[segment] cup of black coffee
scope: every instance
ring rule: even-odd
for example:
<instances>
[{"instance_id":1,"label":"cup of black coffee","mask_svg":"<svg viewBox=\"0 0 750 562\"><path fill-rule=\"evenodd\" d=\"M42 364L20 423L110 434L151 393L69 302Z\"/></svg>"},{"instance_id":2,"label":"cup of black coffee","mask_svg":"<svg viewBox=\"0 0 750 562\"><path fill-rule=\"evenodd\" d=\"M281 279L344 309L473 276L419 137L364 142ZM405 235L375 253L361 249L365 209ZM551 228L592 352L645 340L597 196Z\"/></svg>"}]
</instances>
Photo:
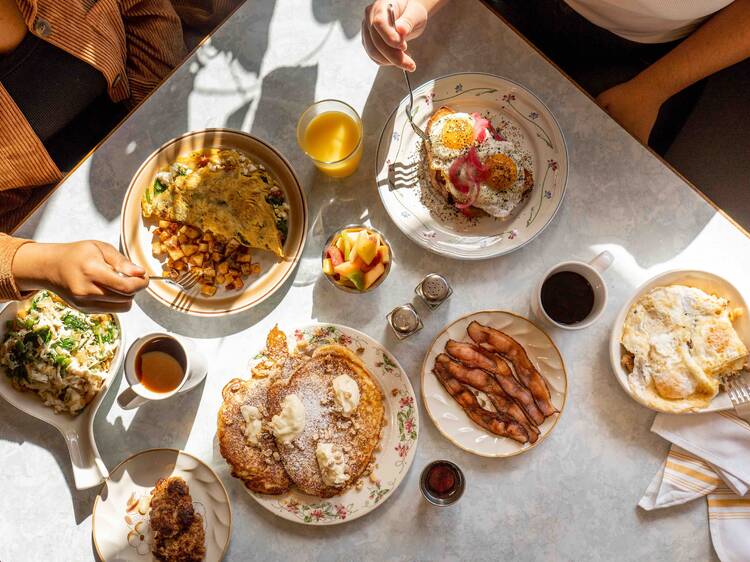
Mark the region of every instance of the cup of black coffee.
<instances>
[{"instance_id":1,"label":"cup of black coffee","mask_svg":"<svg viewBox=\"0 0 750 562\"><path fill-rule=\"evenodd\" d=\"M588 263L579 261L567 261L558 264L547 271L532 296L532 311L538 318L546 321L559 328L573 330L588 327L596 320L604 309L607 299L607 289L602 274L611 264L614 258L611 253L604 251Z\"/></svg>"}]
</instances>

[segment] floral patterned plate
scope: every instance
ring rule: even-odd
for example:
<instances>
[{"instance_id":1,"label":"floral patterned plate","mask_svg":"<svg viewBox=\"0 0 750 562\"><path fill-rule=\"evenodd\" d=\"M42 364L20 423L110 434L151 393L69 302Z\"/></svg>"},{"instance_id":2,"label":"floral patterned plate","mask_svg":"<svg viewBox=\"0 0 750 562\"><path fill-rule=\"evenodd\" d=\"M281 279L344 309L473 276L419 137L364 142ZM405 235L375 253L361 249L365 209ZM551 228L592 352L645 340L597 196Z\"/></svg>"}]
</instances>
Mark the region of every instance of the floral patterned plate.
<instances>
[{"instance_id":1,"label":"floral patterned plate","mask_svg":"<svg viewBox=\"0 0 750 562\"><path fill-rule=\"evenodd\" d=\"M481 311L458 319L439 333L425 357L421 375L421 393L428 414L440 432L457 447L481 456L492 457L509 457L525 452L542 443L555 427L564 409L567 393L567 376L563 359L555 344L546 333L526 318L504 311ZM529 358L546 380L551 392L551 402L560 412L546 419L539 428L540 435L536 443L521 444L509 438L500 437L485 430L471 421L459 405L447 392L432 372L436 356L443 352L447 340L470 341L465 329L473 321L501 330L518 341L524 348Z\"/></svg>"},{"instance_id":2,"label":"floral patterned plate","mask_svg":"<svg viewBox=\"0 0 750 562\"><path fill-rule=\"evenodd\" d=\"M227 492L215 472L199 459L183 451L164 448L144 450L128 458L112 470L94 504L92 520L92 534L94 546L100 559L107 561L134 562L148 562L156 559L151 555L152 537L149 522L149 510L150 494L159 479L174 476L182 477L188 485L195 512L202 514L205 532L206 562L217 562L224 557L231 535L231 508Z\"/></svg>"},{"instance_id":3,"label":"floral patterned plate","mask_svg":"<svg viewBox=\"0 0 750 562\"><path fill-rule=\"evenodd\" d=\"M495 257L514 251L531 241L550 223L562 203L568 172L567 148L559 124L544 103L524 87L508 79L481 73L460 73L437 78L419 86L414 92L413 120L423 129L433 112L445 104L459 112L478 112L488 117L504 135L518 146L534 175L535 185L527 199L506 219L498 219L488 216L470 219L462 215L432 191L422 156L422 142L409 125L406 114L407 96L391 114L383 129L378 146L376 164L377 186L384 205L391 218L404 234L426 249L456 259L476 260Z\"/></svg>"},{"instance_id":4,"label":"floral patterned plate","mask_svg":"<svg viewBox=\"0 0 750 562\"><path fill-rule=\"evenodd\" d=\"M373 472L374 478L362 477L362 487L352 486L342 495L327 499L307 495L295 489L278 496L260 494L248 491L261 505L278 516L294 522L312 525L330 525L342 523L363 516L381 505L397 488L407 473L414 459L420 426L415 396L410 382L404 371L392 355L380 344L362 332L341 325L315 324L294 330L295 343L313 347L333 343L344 345L359 355L370 372L380 386L384 396L386 425L383 430L379 451L374 454L376 467Z\"/></svg>"}]
</instances>

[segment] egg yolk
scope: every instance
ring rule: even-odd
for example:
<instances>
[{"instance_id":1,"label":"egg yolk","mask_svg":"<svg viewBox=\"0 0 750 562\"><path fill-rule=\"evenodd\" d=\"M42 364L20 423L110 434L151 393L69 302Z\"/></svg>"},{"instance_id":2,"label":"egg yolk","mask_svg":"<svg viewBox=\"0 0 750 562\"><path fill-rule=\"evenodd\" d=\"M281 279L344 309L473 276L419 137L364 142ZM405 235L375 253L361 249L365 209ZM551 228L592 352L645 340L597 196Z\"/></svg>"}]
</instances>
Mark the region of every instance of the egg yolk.
<instances>
[{"instance_id":1,"label":"egg yolk","mask_svg":"<svg viewBox=\"0 0 750 562\"><path fill-rule=\"evenodd\" d=\"M508 189L516 182L518 175L517 167L514 161L506 155L502 154L493 154L484 161L484 165L488 170L487 184L496 190L503 191Z\"/></svg>"},{"instance_id":2,"label":"egg yolk","mask_svg":"<svg viewBox=\"0 0 750 562\"><path fill-rule=\"evenodd\" d=\"M474 131L473 124L464 120L456 119L447 120L441 133L441 141L447 148L454 149L464 149L470 147L474 140Z\"/></svg>"}]
</instances>

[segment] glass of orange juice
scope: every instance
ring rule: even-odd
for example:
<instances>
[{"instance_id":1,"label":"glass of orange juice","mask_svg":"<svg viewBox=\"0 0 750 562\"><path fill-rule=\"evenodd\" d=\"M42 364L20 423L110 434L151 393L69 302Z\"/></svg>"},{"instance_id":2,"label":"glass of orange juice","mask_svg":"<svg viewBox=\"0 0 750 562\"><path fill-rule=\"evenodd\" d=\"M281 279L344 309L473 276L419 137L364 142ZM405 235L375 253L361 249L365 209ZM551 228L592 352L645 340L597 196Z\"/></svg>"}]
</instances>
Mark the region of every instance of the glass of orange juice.
<instances>
[{"instance_id":1,"label":"glass of orange juice","mask_svg":"<svg viewBox=\"0 0 750 562\"><path fill-rule=\"evenodd\" d=\"M352 107L342 101L327 99L315 103L306 109L299 119L297 127L297 139L301 148L321 171L332 177L346 177L355 172L362 157L363 143L363 129L360 117Z\"/></svg>"}]
</instances>

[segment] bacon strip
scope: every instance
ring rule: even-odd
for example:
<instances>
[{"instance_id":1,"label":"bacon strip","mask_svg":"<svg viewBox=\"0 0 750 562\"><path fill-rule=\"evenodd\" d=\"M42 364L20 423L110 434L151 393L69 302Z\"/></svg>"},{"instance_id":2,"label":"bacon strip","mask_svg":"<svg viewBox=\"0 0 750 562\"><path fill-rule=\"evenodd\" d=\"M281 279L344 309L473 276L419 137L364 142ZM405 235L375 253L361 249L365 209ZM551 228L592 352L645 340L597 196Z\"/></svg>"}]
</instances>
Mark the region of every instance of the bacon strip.
<instances>
[{"instance_id":1,"label":"bacon strip","mask_svg":"<svg viewBox=\"0 0 750 562\"><path fill-rule=\"evenodd\" d=\"M445 368L449 374L461 382L485 393L495 407L497 411L508 415L524 426L528 433L530 442L534 443L538 438L539 432L534 424L529 421L521 408L510 398L489 373L480 369L470 369L450 358L446 353L437 356L436 363Z\"/></svg>"},{"instance_id":2,"label":"bacon strip","mask_svg":"<svg viewBox=\"0 0 750 562\"><path fill-rule=\"evenodd\" d=\"M558 412L550 400L550 392L546 381L530 361L524 349L516 340L504 333L491 327L484 326L475 321L468 326L467 331L472 340L481 346L486 350L503 355L511 361L520 380L531 392L537 405L546 418Z\"/></svg>"},{"instance_id":3,"label":"bacon strip","mask_svg":"<svg viewBox=\"0 0 750 562\"><path fill-rule=\"evenodd\" d=\"M531 392L516 380L507 362L497 355L490 354L470 343L449 340L445 348L448 353L468 367L474 369L482 369L492 374L505 392L515 400L523 408L529 419L536 425L543 423L545 416L539 408Z\"/></svg>"},{"instance_id":4,"label":"bacon strip","mask_svg":"<svg viewBox=\"0 0 750 562\"><path fill-rule=\"evenodd\" d=\"M525 443L529 441L528 431L519 423L506 414L491 412L482 408L474 394L464 385L452 376L445 367L440 364L436 363L433 369L434 374L446 390L463 409L470 419L478 425L494 434L504 437L508 437L521 443Z\"/></svg>"}]
</instances>

